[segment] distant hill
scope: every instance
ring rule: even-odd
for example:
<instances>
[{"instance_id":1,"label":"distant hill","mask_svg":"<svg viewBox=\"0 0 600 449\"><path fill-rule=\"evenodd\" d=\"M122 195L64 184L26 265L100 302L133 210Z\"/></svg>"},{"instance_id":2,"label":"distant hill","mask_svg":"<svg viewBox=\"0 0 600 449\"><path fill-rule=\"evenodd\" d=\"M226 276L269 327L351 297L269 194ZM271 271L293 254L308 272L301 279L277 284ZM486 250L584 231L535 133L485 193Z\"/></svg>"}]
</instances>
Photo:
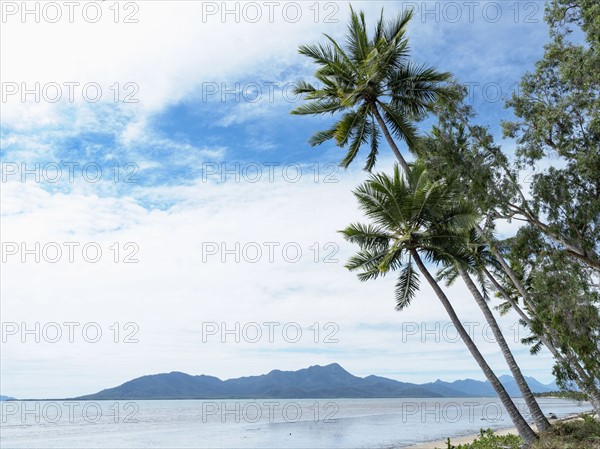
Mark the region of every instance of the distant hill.
<instances>
[{"instance_id":1,"label":"distant hill","mask_svg":"<svg viewBox=\"0 0 600 449\"><path fill-rule=\"evenodd\" d=\"M4 396L0 395L0 401L5 401L16 400L15 398L7 396Z\"/></svg>"},{"instance_id":2,"label":"distant hill","mask_svg":"<svg viewBox=\"0 0 600 449\"><path fill-rule=\"evenodd\" d=\"M466 397L496 396L489 383L470 379L454 381L450 383L439 380L422 385L402 382L373 375L363 378L352 375L338 364L334 363L326 366L317 365L296 371L286 371L274 370L265 375L244 377L223 381L215 377L203 375L194 376L180 372L149 375L134 379L116 387L103 390L97 393L73 398L83 400L201 399L253 399L258 398L269 399L332 398L401 398ZM520 392L511 376L502 376L501 380L510 395L520 397ZM527 379L534 392L541 393L556 390L555 385L546 386L531 378Z\"/></svg>"},{"instance_id":3,"label":"distant hill","mask_svg":"<svg viewBox=\"0 0 600 449\"><path fill-rule=\"evenodd\" d=\"M436 382L424 384L422 386L433 391L438 392L447 396L447 389L461 392L463 396L481 397L496 396L494 389L487 381L480 381L468 379L451 382L444 382L438 379ZM524 376L532 392L537 393L543 393L559 389L555 383L547 385L543 384L532 377ZM510 396L518 397L522 395L516 382L512 376L505 375L498 377Z\"/></svg>"}]
</instances>

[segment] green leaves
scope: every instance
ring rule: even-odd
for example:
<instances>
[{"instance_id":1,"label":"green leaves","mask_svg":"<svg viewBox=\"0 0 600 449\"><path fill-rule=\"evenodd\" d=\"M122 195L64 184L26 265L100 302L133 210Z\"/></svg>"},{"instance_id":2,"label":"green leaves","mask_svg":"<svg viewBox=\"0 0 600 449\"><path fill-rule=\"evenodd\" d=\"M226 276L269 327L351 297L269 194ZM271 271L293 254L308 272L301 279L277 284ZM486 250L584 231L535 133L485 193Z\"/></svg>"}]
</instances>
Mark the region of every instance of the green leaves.
<instances>
[{"instance_id":1,"label":"green leaves","mask_svg":"<svg viewBox=\"0 0 600 449\"><path fill-rule=\"evenodd\" d=\"M328 100L319 100L309 103L302 105L295 109L292 113L296 115L322 115L327 113L332 114L342 109L339 101L333 100Z\"/></svg>"},{"instance_id":2,"label":"green leaves","mask_svg":"<svg viewBox=\"0 0 600 449\"><path fill-rule=\"evenodd\" d=\"M347 112L339 122L336 127L336 131L334 137L339 146L345 146L348 142L352 134L362 137L366 124L366 117L364 108L359 109L361 110L355 111Z\"/></svg>"},{"instance_id":3,"label":"green leaves","mask_svg":"<svg viewBox=\"0 0 600 449\"><path fill-rule=\"evenodd\" d=\"M575 354L578 361L592 378L600 379L600 293L597 287L597 278L592 270L588 268L562 251L557 251L554 245L546 239L540 231L531 225L522 228L512 240L510 247L510 256L529 289L529 295L534 309L532 315L534 337L546 334L562 352ZM557 371L564 374L569 373L574 374L567 365ZM537 344L537 338L532 338L529 343Z\"/></svg>"},{"instance_id":4,"label":"green leaves","mask_svg":"<svg viewBox=\"0 0 600 449\"><path fill-rule=\"evenodd\" d=\"M321 65L328 65L339 61L338 55L335 54L334 50L330 47L321 45L320 43L315 45L300 45L298 52L302 55L307 56L313 59L317 63Z\"/></svg>"},{"instance_id":5,"label":"green leaves","mask_svg":"<svg viewBox=\"0 0 600 449\"><path fill-rule=\"evenodd\" d=\"M380 132L377 126L375 119L371 116L370 131L370 142L371 146L367 161L364 169L369 172L374 168L376 162L379 149L379 144Z\"/></svg>"},{"instance_id":6,"label":"green leaves","mask_svg":"<svg viewBox=\"0 0 600 449\"><path fill-rule=\"evenodd\" d=\"M349 271L362 270L358 275L358 279L363 282L369 280L376 279L383 274L380 269L379 265L384 256L384 253L380 252L366 250L362 250L350 258L348 262L345 266Z\"/></svg>"},{"instance_id":7,"label":"green leaves","mask_svg":"<svg viewBox=\"0 0 600 449\"><path fill-rule=\"evenodd\" d=\"M336 127L323 131L320 131L316 133L310 138L309 142L311 146L317 146L329 140L334 138L336 131Z\"/></svg>"},{"instance_id":8,"label":"green leaves","mask_svg":"<svg viewBox=\"0 0 600 449\"><path fill-rule=\"evenodd\" d=\"M349 226L341 232L347 241L358 244L362 248L379 252L386 252L388 249L390 241L393 237L393 235L388 233L384 228L370 224L366 224L356 223Z\"/></svg>"},{"instance_id":9,"label":"green leaves","mask_svg":"<svg viewBox=\"0 0 600 449\"><path fill-rule=\"evenodd\" d=\"M390 104L380 103L378 104L382 109L384 118L395 136L400 139L406 141L410 148L415 147L417 132L416 127L412 124L407 116L401 112L398 108Z\"/></svg>"},{"instance_id":10,"label":"green leaves","mask_svg":"<svg viewBox=\"0 0 600 449\"><path fill-rule=\"evenodd\" d=\"M434 68L414 65L410 62L406 29L412 15L412 11L406 11L393 20L385 22L382 11L372 37L368 35L364 13L357 13L351 7L344 47L331 37L325 34L326 44L300 45L299 53L312 59L317 66L315 76L317 83L298 82L294 92L304 96L307 103L293 110L291 114L304 115L317 115L343 113L342 117L328 130L316 133L310 140L311 145L319 145L334 139L336 146L348 149L340 165L346 168L355 160L364 144L368 144L370 148L364 170L371 171L375 166L379 150L380 126L390 127L392 134L406 142L411 151L416 139L416 129L412 121L421 120L432 108L431 103L437 99L449 95L443 84L450 79L450 74L437 72ZM377 121L378 107L383 111L383 123ZM396 145L386 133L389 146Z\"/></svg>"},{"instance_id":11,"label":"green leaves","mask_svg":"<svg viewBox=\"0 0 600 449\"><path fill-rule=\"evenodd\" d=\"M449 72L438 72L432 68L424 65L419 66L409 61L390 74L388 87L389 91L393 93L391 97L391 106L402 114L406 114L414 119L418 119L422 117L427 113L432 112L435 102L440 99L453 99L457 98L456 92L451 89L439 86L443 83L450 82L452 76Z\"/></svg>"},{"instance_id":12,"label":"green leaves","mask_svg":"<svg viewBox=\"0 0 600 449\"><path fill-rule=\"evenodd\" d=\"M505 135L516 139L518 161L522 166L551 158L555 167L545 172L541 172L530 178L533 195L531 208L537 215L547 217L545 222L530 220L551 239L560 244L560 248L600 273L600 76L600 40L597 35L600 30L600 8L595 0L554 0L548 5L546 17L551 27L552 41L545 46L544 57L538 61L534 71L523 76L518 91L506 104L512 108L517 119L503 125ZM569 40L571 25L580 26L588 45Z\"/></svg>"},{"instance_id":13,"label":"green leaves","mask_svg":"<svg viewBox=\"0 0 600 449\"><path fill-rule=\"evenodd\" d=\"M468 244L469 233L478 217L473 207L456 195L457 191L444 180L433 181L422 163L418 160L404 177L396 165L392 176L382 173L371 175L367 181L356 188L354 192L360 207L372 222L368 224L354 223L342 231L345 239L360 246L358 253L351 258L346 266L350 270L359 272L358 276L361 281L375 279L391 271L399 271L395 292L396 306L399 311L409 305L419 288L419 280L412 261L411 251L421 252L430 262L451 265L456 262L467 263L471 253Z\"/></svg>"},{"instance_id":14,"label":"green leaves","mask_svg":"<svg viewBox=\"0 0 600 449\"><path fill-rule=\"evenodd\" d=\"M361 11L358 15L351 6L351 18L348 26L346 42L354 63L359 64L366 59L369 50L369 43L366 29L364 13Z\"/></svg>"},{"instance_id":15,"label":"green leaves","mask_svg":"<svg viewBox=\"0 0 600 449\"><path fill-rule=\"evenodd\" d=\"M408 261L401 270L396 285L396 310L400 311L409 305L419 288L420 283L418 274L415 270L410 256Z\"/></svg>"}]
</instances>

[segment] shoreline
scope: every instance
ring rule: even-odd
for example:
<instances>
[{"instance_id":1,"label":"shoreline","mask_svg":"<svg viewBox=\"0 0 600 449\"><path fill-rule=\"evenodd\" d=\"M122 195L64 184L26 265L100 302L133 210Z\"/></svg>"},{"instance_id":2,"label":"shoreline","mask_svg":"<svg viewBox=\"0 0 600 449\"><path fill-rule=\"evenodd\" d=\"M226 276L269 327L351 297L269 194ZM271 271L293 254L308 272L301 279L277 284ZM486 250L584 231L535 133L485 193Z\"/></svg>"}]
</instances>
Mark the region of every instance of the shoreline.
<instances>
[{"instance_id":1,"label":"shoreline","mask_svg":"<svg viewBox=\"0 0 600 449\"><path fill-rule=\"evenodd\" d=\"M436 449L434 448L442 449L446 447L447 437L445 439L430 441L402 447L402 449ZM460 436L453 436L449 435L452 445L467 444L472 443L481 434L477 433L473 434ZM518 435L517 428L513 426L494 430L494 435L502 436L510 434ZM593 409L592 411L578 413L574 415L570 415L562 418L548 420L553 424L559 422L565 422L577 419L580 419L580 416L585 413L593 413ZM534 424L531 424L533 428L537 431Z\"/></svg>"},{"instance_id":2,"label":"shoreline","mask_svg":"<svg viewBox=\"0 0 600 449\"><path fill-rule=\"evenodd\" d=\"M446 439L427 442L419 443L415 445L407 446L402 447L402 449L436 449L434 448L442 449L446 447L447 437ZM466 444L472 443L480 434L474 434L459 436L449 436L450 440L453 445ZM517 431L515 427L506 428L494 430L494 434L500 436L504 435L513 434L518 435Z\"/></svg>"}]
</instances>

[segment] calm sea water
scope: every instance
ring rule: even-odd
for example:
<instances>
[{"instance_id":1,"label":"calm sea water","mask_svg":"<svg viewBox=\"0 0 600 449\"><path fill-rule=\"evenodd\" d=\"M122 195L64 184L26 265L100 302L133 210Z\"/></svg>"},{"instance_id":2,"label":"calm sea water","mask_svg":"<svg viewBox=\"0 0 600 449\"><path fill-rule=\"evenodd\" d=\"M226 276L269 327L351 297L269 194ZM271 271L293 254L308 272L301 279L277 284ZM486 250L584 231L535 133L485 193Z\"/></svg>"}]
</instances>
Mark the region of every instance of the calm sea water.
<instances>
[{"instance_id":1,"label":"calm sea water","mask_svg":"<svg viewBox=\"0 0 600 449\"><path fill-rule=\"evenodd\" d=\"M476 433L482 428L498 429L512 427L508 415L495 398L407 399L227 400L127 401L28 401L2 402L0 444L2 448L212 448L216 449L235 448L400 448L423 442ZM555 413L559 418L592 409L588 404L561 399L542 398L539 402L545 413ZM515 399L525 416L529 416L522 400Z\"/></svg>"}]
</instances>

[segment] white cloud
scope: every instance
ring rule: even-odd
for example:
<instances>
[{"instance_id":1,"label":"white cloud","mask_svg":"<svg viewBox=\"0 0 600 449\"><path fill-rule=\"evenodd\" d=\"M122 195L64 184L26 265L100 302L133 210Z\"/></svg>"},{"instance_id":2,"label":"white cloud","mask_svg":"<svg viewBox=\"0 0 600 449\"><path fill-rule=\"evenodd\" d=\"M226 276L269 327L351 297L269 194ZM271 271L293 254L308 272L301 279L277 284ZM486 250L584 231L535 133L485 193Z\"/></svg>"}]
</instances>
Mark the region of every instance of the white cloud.
<instances>
[{"instance_id":1,"label":"white cloud","mask_svg":"<svg viewBox=\"0 0 600 449\"><path fill-rule=\"evenodd\" d=\"M277 176L272 184L265 175L260 183L199 181L188 186L146 188L143 195L176 198L178 204L167 211L142 209L132 197L102 198L81 190L68 194L50 194L34 183L9 182L3 185L2 202L11 197L3 221L3 241L32 244L79 242L73 263L68 263L66 251L58 263L34 262L32 255L23 264L18 255L8 256L3 268L2 313L4 322L32 323L99 322L105 337L97 344L86 343L79 334L75 342L35 343L29 335L25 344L13 335L3 347L3 393L19 396L55 397L88 393L146 373L180 370L192 373L207 373L224 377L262 373L274 368L297 369L309 364L338 362L360 375L390 371L401 380L433 380L448 361L442 357L434 361L431 352L443 350L436 342L402 344L402 322L448 321L442 308L425 282L413 306L401 313L394 312L393 278L362 284L342 266L354 248L343 241L335 231L360 218L351 191L364 177L364 172L354 170L337 174L338 184L315 183L311 174L292 184ZM280 334L273 345L264 339L259 343L221 344L214 336L202 344L202 323L263 323L268 321L299 323L305 335L299 344L289 343ZM238 261L230 253L222 263L221 254L203 256L203 243L225 244L226 249L247 245L247 258L256 258L256 247L262 248L262 256L257 263ZM449 293L465 321L482 321L464 287L454 287ZM121 329L121 338L127 334L124 324L132 321L139 325L139 344L113 344L111 325L117 321ZM97 242L104 254L97 264L84 262L80 249L86 242ZM43 361L43 372L63 373L44 379L20 375L33 360ZM445 345L464 359L463 371L477 373L477 368L460 342ZM331 330L322 328L328 322L337 323L339 343L327 344L322 341ZM360 324L397 323L399 327L377 332L362 328ZM136 249L123 247L128 241L136 244L139 263L123 264L123 258ZM295 251L281 252L287 242L302 249L303 258L294 264ZM313 343L310 328L316 322L321 324L319 343ZM406 360L420 361L421 376L414 375ZM483 343L484 350L500 367L493 346ZM114 243L119 243L119 263L114 263ZM325 264L322 259L329 254L338 262ZM268 241L273 246L273 263L269 262ZM310 350L308 354L292 352L298 347ZM315 250L319 248L321 261L314 263ZM277 364L273 365L273 350L277 350ZM547 366L547 358L537 362Z\"/></svg>"},{"instance_id":2,"label":"white cloud","mask_svg":"<svg viewBox=\"0 0 600 449\"><path fill-rule=\"evenodd\" d=\"M299 42L317 40L323 31L334 32L346 23L347 7L342 3L332 19L339 23L323 23L324 16L316 22L309 4L301 3L301 19L293 24L284 16L284 8L292 2L283 2L270 23L268 17L268 6L260 3L264 18L257 23L247 22L250 11L244 12L244 2L231 3L240 7L239 15L226 15L224 22L219 15L212 15L206 5L213 2L153 2L138 2L137 23L115 23L108 3L102 4L103 20L90 24L77 15L73 23L21 23L18 15L8 16L3 24L1 49L3 62L0 74L5 83L17 83L19 92L2 105L4 125L22 127L62 121L55 114L68 100L69 87L63 83L78 82L72 87L76 104L85 103L83 89L87 83L97 83L101 89L101 101L112 102L116 95L120 101L134 90L124 88L126 83L135 83L140 90L132 97L140 102L126 105L128 110L133 110L142 123L144 115L158 111L183 99L203 83L220 82L240 73L264 73L268 77L300 60L295 50ZM41 104L34 104L32 94L24 106L20 101L21 83L31 90L36 82L40 82ZM55 91L48 83L57 83L61 88L63 102L52 105L43 101L45 91L47 98L55 98ZM89 96L95 97L94 89L90 88ZM220 9L221 2L214 2ZM114 83L120 83L118 91Z\"/></svg>"}]
</instances>

